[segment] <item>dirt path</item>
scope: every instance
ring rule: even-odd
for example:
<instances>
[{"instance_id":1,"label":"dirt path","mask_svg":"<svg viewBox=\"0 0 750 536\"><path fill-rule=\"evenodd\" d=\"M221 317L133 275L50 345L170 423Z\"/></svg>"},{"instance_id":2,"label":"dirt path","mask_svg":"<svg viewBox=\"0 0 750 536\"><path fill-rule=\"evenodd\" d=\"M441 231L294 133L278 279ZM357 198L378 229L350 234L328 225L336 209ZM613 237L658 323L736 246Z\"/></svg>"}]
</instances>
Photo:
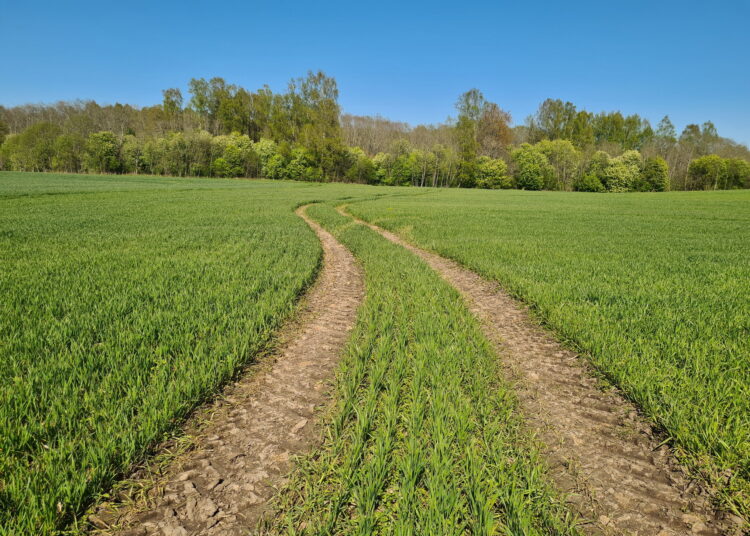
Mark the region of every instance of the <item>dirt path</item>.
<instances>
[{"instance_id":1,"label":"dirt path","mask_svg":"<svg viewBox=\"0 0 750 536\"><path fill-rule=\"evenodd\" d=\"M449 260L411 245L392 233L370 224L357 220L418 255L463 295L473 313L481 320L484 333L493 343L513 379L517 381L517 391L521 406L532 430L541 441L542 449L557 487L568 495L571 506L583 519L582 531L592 534L656 535L660 536L696 534L707 536L740 531L729 519L718 519L711 507L707 495L685 477L666 446L661 446L647 422L639 416L634 406L614 391L604 392L597 387L597 381L586 364L533 321L524 306L512 298L497 285ZM350 217L343 206L338 211Z\"/></svg>"},{"instance_id":2,"label":"dirt path","mask_svg":"<svg viewBox=\"0 0 750 536\"><path fill-rule=\"evenodd\" d=\"M268 503L291 468L290 457L304 452L319 440L319 430L313 421L316 408L326 401L329 381L355 319L356 311L364 296L363 275L352 255L327 232L306 216L302 206L297 212L318 235L324 249L324 261L320 276L306 296L303 311L288 342L283 343L267 370L249 375L230 387L224 397L210 412L210 421L202 431L203 442L169 469L169 479L151 499L151 507L144 511L126 510L118 516L117 525L125 527L117 534L132 536L158 535L167 536L207 535L235 536L251 534L266 511Z\"/></svg>"}]
</instances>

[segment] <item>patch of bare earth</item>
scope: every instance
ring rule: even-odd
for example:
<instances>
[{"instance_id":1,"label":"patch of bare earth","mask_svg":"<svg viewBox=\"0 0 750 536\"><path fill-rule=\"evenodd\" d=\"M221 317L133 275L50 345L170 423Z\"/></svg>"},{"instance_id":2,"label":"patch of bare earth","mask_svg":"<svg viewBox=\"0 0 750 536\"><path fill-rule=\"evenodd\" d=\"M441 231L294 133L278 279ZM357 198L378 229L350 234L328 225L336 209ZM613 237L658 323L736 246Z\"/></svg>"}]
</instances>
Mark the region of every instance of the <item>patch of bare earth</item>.
<instances>
[{"instance_id":1,"label":"patch of bare earth","mask_svg":"<svg viewBox=\"0 0 750 536\"><path fill-rule=\"evenodd\" d=\"M737 534L741 532L740 519L713 511L709 494L680 467L669 449L631 403L614 390L602 391L594 373L584 360L565 348L547 331L531 318L526 308L501 289L498 284L486 280L455 262L412 245L390 232L368 223L357 220L419 256L463 295L473 313L480 319L485 335L495 346L517 387L516 391L528 425L539 440L554 483L566 495L571 507L582 519L581 529L586 533L650 536ZM341 206L339 212L350 217Z\"/></svg>"},{"instance_id":2,"label":"patch of bare earth","mask_svg":"<svg viewBox=\"0 0 750 536\"><path fill-rule=\"evenodd\" d=\"M166 471L166 477L150 489L146 497L125 507L104 504L90 520L104 532L130 536L160 535L165 536L185 536L190 535L231 536L252 534L269 508L269 502L291 469L291 458L306 451L320 440L320 427L315 423L316 410L328 401L328 388L364 294L363 274L350 252L335 240L333 236L307 217L303 206L297 212L319 236L324 252L323 265L319 277L304 299L302 313L282 337L281 345L265 366L228 387L221 399L205 411L207 422L202 426L196 447L183 456L174 459Z\"/></svg>"}]
</instances>

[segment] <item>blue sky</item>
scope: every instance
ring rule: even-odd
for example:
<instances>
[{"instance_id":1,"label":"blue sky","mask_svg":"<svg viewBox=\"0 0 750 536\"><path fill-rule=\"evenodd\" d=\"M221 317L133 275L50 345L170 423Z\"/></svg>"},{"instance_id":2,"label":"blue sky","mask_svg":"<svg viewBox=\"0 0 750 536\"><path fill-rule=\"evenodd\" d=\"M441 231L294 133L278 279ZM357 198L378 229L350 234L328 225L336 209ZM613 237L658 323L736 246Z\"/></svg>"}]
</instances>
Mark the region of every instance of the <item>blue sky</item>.
<instances>
[{"instance_id":1,"label":"blue sky","mask_svg":"<svg viewBox=\"0 0 750 536\"><path fill-rule=\"evenodd\" d=\"M162 88L185 87L189 78L219 76L253 90L267 83L275 90L284 90L287 80L318 68L337 78L343 110L357 114L375 114L412 123L443 121L451 113L458 94L474 86L511 113L519 124L547 97L565 99L591 111L612 110L641 114L655 123L667 113L680 130L686 123L713 120L721 134L750 144L750 0L707 2L680 1L582 2L271 2L235 1L68 2L4 0L0 8L0 105L82 98L145 105L160 102Z\"/></svg>"}]
</instances>

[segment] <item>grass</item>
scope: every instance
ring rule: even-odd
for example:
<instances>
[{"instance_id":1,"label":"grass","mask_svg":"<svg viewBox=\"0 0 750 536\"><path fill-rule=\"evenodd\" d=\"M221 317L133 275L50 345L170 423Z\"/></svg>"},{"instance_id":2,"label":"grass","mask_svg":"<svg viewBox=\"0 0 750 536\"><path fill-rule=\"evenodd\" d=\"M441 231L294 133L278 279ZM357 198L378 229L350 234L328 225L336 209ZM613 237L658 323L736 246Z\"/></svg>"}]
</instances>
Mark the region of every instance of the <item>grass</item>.
<instances>
[{"instance_id":1,"label":"grass","mask_svg":"<svg viewBox=\"0 0 750 536\"><path fill-rule=\"evenodd\" d=\"M266 181L0 173L0 536L55 534L75 528L87 507L261 350L294 308L298 296L315 277L322 253L316 237L292 211L302 203L348 199L349 211L496 280L527 302L564 340L577 347L659 425L693 466L721 485L728 506L747 518L750 500L750 192L722 192L614 195L397 189ZM319 204L308 211L356 254L366 271L367 295L340 369L325 445L302 462L281 499L280 532L292 534L573 534L573 521L546 484L543 468L516 412L516 401L499 374L497 360L457 293L415 256L334 211L332 204Z\"/></svg>"},{"instance_id":2,"label":"grass","mask_svg":"<svg viewBox=\"0 0 750 536\"><path fill-rule=\"evenodd\" d=\"M276 531L287 534L439 534L443 535L536 534L575 534L572 518L550 492L532 444L522 433L514 397L500 377L498 361L457 292L412 254L336 212L331 205L315 205L307 211L356 255L366 271L366 297L337 378L336 407L331 411L325 445L302 463L280 501Z\"/></svg>"},{"instance_id":3,"label":"grass","mask_svg":"<svg viewBox=\"0 0 750 536\"><path fill-rule=\"evenodd\" d=\"M316 237L292 210L302 202L360 191L357 187L252 181L169 179L146 177L102 177L0 173L0 535L50 534L77 524L77 518L93 500L198 405L256 354L293 309L298 296L315 277L322 253Z\"/></svg>"},{"instance_id":4,"label":"grass","mask_svg":"<svg viewBox=\"0 0 750 536\"><path fill-rule=\"evenodd\" d=\"M562 338L582 351L606 377L625 391L667 433L672 442L698 470L721 487L728 507L747 518L750 513L750 256L750 191L616 195L442 190L416 197L384 198L350 205L348 210L356 216L392 230L408 240L453 259L489 278L494 279L526 302Z\"/></svg>"}]
</instances>

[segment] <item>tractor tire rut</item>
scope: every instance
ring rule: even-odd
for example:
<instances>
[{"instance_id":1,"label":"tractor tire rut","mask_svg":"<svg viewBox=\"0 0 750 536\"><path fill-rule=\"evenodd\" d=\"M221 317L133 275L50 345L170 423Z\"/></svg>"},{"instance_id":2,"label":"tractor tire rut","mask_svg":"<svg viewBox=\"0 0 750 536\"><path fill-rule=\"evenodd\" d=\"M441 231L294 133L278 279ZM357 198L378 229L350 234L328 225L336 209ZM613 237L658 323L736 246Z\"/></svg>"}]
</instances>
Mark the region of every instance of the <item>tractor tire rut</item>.
<instances>
[{"instance_id":1,"label":"tractor tire rut","mask_svg":"<svg viewBox=\"0 0 750 536\"><path fill-rule=\"evenodd\" d=\"M304 298L302 311L287 334L282 331L282 343L266 369L247 375L226 390L223 398L211 408L209 421L202 430L199 445L168 469L166 482L153 490L147 508L124 507L114 523L99 511L94 520L119 528L103 531L124 536L160 535L165 536L235 536L253 534L269 508L268 504L291 470L293 456L304 453L321 440L321 430L315 419L317 409L329 400L329 389L336 365L355 322L357 309L364 296L364 281L362 271L350 252L329 233L306 216L304 206L296 212L317 234L324 251L323 264L319 277Z\"/></svg>"},{"instance_id":2,"label":"tractor tire rut","mask_svg":"<svg viewBox=\"0 0 750 536\"><path fill-rule=\"evenodd\" d=\"M533 320L525 306L513 298L496 283L485 279L455 262L412 245L393 233L367 222L354 218L391 241L415 253L461 293L470 309L480 320L484 334L495 347L506 373L515 384L520 406L530 430L538 439L553 482L566 497L570 508L581 517L580 529L586 534L660 536L739 534L742 530L733 518L713 510L710 496L700 484L690 478L635 406L614 389L603 391L590 366L573 352L563 347L552 335ZM352 219L343 205L338 212Z\"/></svg>"}]
</instances>

